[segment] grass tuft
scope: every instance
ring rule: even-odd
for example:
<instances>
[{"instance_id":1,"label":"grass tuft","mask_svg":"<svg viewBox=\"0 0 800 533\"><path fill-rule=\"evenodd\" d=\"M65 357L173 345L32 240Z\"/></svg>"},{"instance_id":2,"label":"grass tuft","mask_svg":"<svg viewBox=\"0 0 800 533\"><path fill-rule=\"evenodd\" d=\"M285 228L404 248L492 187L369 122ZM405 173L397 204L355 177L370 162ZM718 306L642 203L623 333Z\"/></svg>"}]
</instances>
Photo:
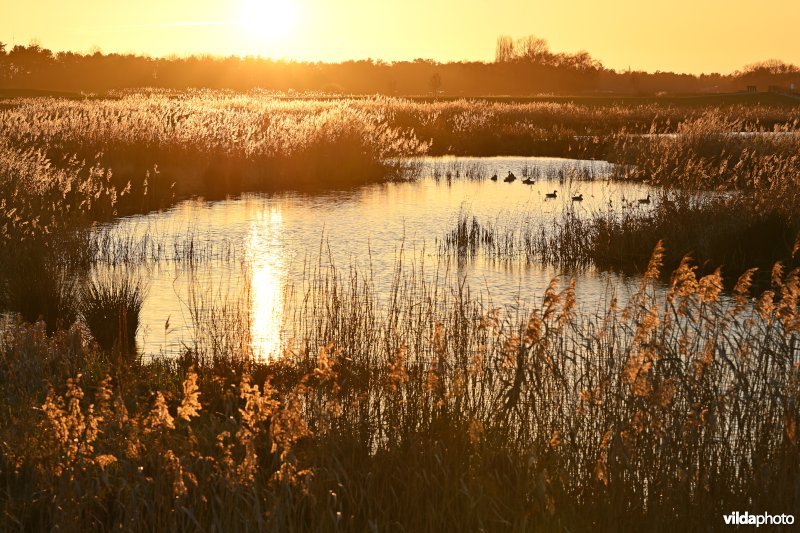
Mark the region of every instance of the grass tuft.
<instances>
[{"instance_id":1,"label":"grass tuft","mask_svg":"<svg viewBox=\"0 0 800 533\"><path fill-rule=\"evenodd\" d=\"M140 321L140 315L146 292L146 285L136 277L112 272L109 276L96 277L89 281L83 290L80 309L83 320L102 349L109 353L114 348L124 355L135 354L135 343Z\"/></svg>"}]
</instances>

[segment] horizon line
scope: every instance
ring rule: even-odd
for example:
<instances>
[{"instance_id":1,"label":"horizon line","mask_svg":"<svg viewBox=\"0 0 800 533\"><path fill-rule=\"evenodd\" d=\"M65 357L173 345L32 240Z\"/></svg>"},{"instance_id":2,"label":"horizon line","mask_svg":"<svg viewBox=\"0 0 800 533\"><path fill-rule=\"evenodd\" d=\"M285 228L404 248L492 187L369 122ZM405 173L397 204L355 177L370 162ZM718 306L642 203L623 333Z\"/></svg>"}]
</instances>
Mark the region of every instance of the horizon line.
<instances>
[{"instance_id":1,"label":"horizon line","mask_svg":"<svg viewBox=\"0 0 800 533\"><path fill-rule=\"evenodd\" d=\"M113 55L130 56L148 59L162 59L167 60L201 58L206 59L210 58L220 60L236 58L241 59L251 59L284 63L336 65L361 62L382 63L390 65L401 63L428 62L440 65L477 63L486 65L500 64L496 61L483 59L459 59L441 60L429 57L418 57L411 59L385 59L374 57L366 57L335 60L319 60L272 56L259 53L223 54L208 52L175 52L158 54L130 51L104 51L100 45L93 45L89 50L81 51L70 49L55 49L42 45L40 39L34 37L27 44L6 42L0 40L0 44L6 44L6 55L16 46L30 47L36 45L55 54L68 53L90 56L98 52L104 55ZM776 58L766 58L756 62L743 65L738 69L726 73L718 71L702 71L698 72L636 68L617 68L605 66L602 61L591 56L599 62L602 70L613 72L618 74L633 73L689 75L697 77L717 75L722 76L734 76L742 73L747 67L771 61L775 61L800 69L799 65ZM186 21L107 27L97 30L102 33L112 32L120 29L165 28L207 26L225 26L237 23L230 20L212 20L208 21ZM568 52L560 52L566 55L575 54Z\"/></svg>"}]
</instances>

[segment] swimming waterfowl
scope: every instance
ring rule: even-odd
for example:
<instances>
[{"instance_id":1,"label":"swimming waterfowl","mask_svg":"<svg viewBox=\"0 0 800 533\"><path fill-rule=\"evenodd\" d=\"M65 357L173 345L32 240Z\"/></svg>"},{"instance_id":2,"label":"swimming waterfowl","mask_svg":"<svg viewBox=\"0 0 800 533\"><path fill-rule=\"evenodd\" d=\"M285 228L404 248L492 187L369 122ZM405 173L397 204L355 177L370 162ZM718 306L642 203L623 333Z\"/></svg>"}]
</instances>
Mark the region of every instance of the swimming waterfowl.
<instances>
[{"instance_id":1,"label":"swimming waterfowl","mask_svg":"<svg viewBox=\"0 0 800 533\"><path fill-rule=\"evenodd\" d=\"M572 196L572 198L571 198L573 202L582 202L583 200L583 195L582 193L576 196Z\"/></svg>"},{"instance_id":2,"label":"swimming waterfowl","mask_svg":"<svg viewBox=\"0 0 800 533\"><path fill-rule=\"evenodd\" d=\"M492 175L490 179L493 181L497 181L498 179L498 177L496 173L493 175Z\"/></svg>"},{"instance_id":3,"label":"swimming waterfowl","mask_svg":"<svg viewBox=\"0 0 800 533\"><path fill-rule=\"evenodd\" d=\"M523 180L522 183L526 185L532 185L536 182L534 180L530 178L527 178Z\"/></svg>"},{"instance_id":4,"label":"swimming waterfowl","mask_svg":"<svg viewBox=\"0 0 800 533\"><path fill-rule=\"evenodd\" d=\"M649 193L646 198L642 199L639 199L638 202L640 204L651 204L650 195Z\"/></svg>"},{"instance_id":5,"label":"swimming waterfowl","mask_svg":"<svg viewBox=\"0 0 800 533\"><path fill-rule=\"evenodd\" d=\"M553 193L546 193L545 197L549 199L553 199L557 198L557 191L555 190L554 189Z\"/></svg>"},{"instance_id":6,"label":"swimming waterfowl","mask_svg":"<svg viewBox=\"0 0 800 533\"><path fill-rule=\"evenodd\" d=\"M504 182L509 183L510 183L516 180L516 176L512 173L510 170L506 178L504 178Z\"/></svg>"}]
</instances>

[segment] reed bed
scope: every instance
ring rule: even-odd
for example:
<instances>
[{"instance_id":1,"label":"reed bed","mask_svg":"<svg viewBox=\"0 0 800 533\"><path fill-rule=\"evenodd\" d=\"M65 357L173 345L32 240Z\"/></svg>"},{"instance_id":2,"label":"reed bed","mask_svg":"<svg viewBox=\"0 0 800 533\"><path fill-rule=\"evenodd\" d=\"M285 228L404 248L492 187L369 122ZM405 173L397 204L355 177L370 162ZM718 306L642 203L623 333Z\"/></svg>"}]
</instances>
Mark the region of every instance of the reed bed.
<instances>
[{"instance_id":1,"label":"reed bed","mask_svg":"<svg viewBox=\"0 0 800 533\"><path fill-rule=\"evenodd\" d=\"M410 130L391 125L388 116L387 103L377 99L362 105L347 101L301 100L287 101L274 97L210 91L195 91L186 93L152 92L129 94L116 99L84 100L30 99L0 113L0 130L13 146L23 149L43 149L52 161L67 154L88 160L97 158L113 172L115 183L122 188L129 180L135 200L122 204L127 213L168 206L172 195L184 196L194 194L216 197L252 190L347 186L402 176L406 159L424 153L427 147Z\"/></svg>"},{"instance_id":2,"label":"reed bed","mask_svg":"<svg viewBox=\"0 0 800 533\"><path fill-rule=\"evenodd\" d=\"M797 422L800 415L800 273L793 265L796 212L797 140L790 112L746 107L737 123L718 110L708 114L649 107L591 109L570 104L412 101L392 99L287 101L258 94L141 92L101 101L29 100L0 110L1 303L24 317L5 325L0 334L0 501L2 529L28 531L136 530L313 531L416 530L722 530L722 515L734 510L800 514ZM551 228L486 224L464 212L442 246L454 252L582 266L586 261L643 265L639 290L621 304L613 291L596 314L578 308L573 281L559 278L529 307L499 309L448 271L447 263L398 265L388 297L379 297L370 274L329 264L305 264L302 283L287 288L286 329L275 352L255 357L250 294L228 294L193 285L188 304L195 340L176 358L127 358L98 332L116 329L76 319L77 284L92 266L112 269L168 259L190 269L206 263L243 261L231 248L211 249L190 235L184 244L135 234L117 239L91 225L124 213L163 207L189 191L213 194L314 183L342 186L401 173L398 162L427 150L457 153L558 151L613 155L618 177L665 186L669 194L647 209L580 216L566 208ZM137 302L135 283L130 290L95 289L99 309ZM753 242L778 243L758 257L759 267L783 253L785 262L754 272ZM737 135L780 119L781 135ZM744 270L726 293L720 268ZM697 203L673 195L678 186L688 195L717 194ZM470 178L478 170L453 166L442 171ZM697 237L699 225L712 239Z\"/></svg>"},{"instance_id":3,"label":"reed bed","mask_svg":"<svg viewBox=\"0 0 800 533\"><path fill-rule=\"evenodd\" d=\"M90 221L108 219L117 215L117 202L128 193L129 187L117 189L111 180L111 173L96 164L69 157L61 160L56 164L46 156L43 148L23 148L14 146L6 139L0 136L0 246L8 246L24 241L41 241L51 235L70 231Z\"/></svg>"},{"instance_id":4,"label":"reed bed","mask_svg":"<svg viewBox=\"0 0 800 533\"><path fill-rule=\"evenodd\" d=\"M722 530L722 514L734 509L797 514L799 381L797 300L800 294L799 272L773 268L773 288L755 300L747 295L750 273L741 278L730 298L722 296L719 272L699 278L688 262L682 263L665 288L658 280L663 250L658 247L637 292L621 307L611 293L607 308L594 315L579 311L573 283L556 279L532 308L509 314L484 303L460 283L445 289L421 276L418 267L398 269L392 298L379 308L368 277L329 270L313 275L305 286L312 294L299 340L274 359L259 362L224 350L205 360L189 352L179 359L123 364L89 342L77 327L47 337L41 325L18 324L6 330L0 343L1 449L4 522L12 529L324 530L407 529L570 530Z\"/></svg>"},{"instance_id":5,"label":"reed bed","mask_svg":"<svg viewBox=\"0 0 800 533\"><path fill-rule=\"evenodd\" d=\"M792 207L796 205L797 184L800 179L800 134L795 123L789 123L767 130L763 127L749 128L742 118L711 110L693 119L678 123L675 134L638 136L618 135L609 154L610 159L624 163L616 168L615 178L645 181L660 186L676 188L686 191L739 191L764 199L763 205L767 206L771 203L791 202Z\"/></svg>"},{"instance_id":6,"label":"reed bed","mask_svg":"<svg viewBox=\"0 0 800 533\"><path fill-rule=\"evenodd\" d=\"M647 210L629 209L621 213L610 211L598 214L580 228L589 242L587 249L594 263L601 268L641 273L647 262L646 249L662 239L672 251L666 254L665 263L675 269L685 254L690 254L705 274L721 267L728 287L732 286L741 274L753 267L760 268L755 280L757 287L769 287L769 268L777 260L789 267L797 266L797 240L800 235L800 225L797 220L789 217L781 204L765 209L760 202L744 197L697 197L693 195L674 194L654 199L655 206Z\"/></svg>"},{"instance_id":7,"label":"reed bed","mask_svg":"<svg viewBox=\"0 0 800 533\"><path fill-rule=\"evenodd\" d=\"M658 240L665 239L671 252L667 263L674 269L685 254L692 254L708 272L721 266L731 282L747 269L756 266L766 271L775 260L793 265L794 243L800 231L800 156L800 138L795 121L768 128L746 123L748 119L708 109L697 117L678 123L675 134L639 136L619 135L609 152L609 159L623 163L615 167L611 178L651 183L666 191L653 201L655 205L644 217L629 209L626 213L601 214L592 222L594 259L602 266L627 269L643 267L649 250Z\"/></svg>"},{"instance_id":8,"label":"reed bed","mask_svg":"<svg viewBox=\"0 0 800 533\"><path fill-rule=\"evenodd\" d=\"M557 266L574 272L589 265L593 259L591 252L592 236L586 214L581 217L571 205L547 222L542 222L540 216L534 212L523 213L513 216L498 215L495 219L481 222L467 210L462 209L458 215L455 228L439 242L438 250L440 257L454 256L473 259L479 256L489 260L506 263L545 264Z\"/></svg>"},{"instance_id":9,"label":"reed bed","mask_svg":"<svg viewBox=\"0 0 800 533\"><path fill-rule=\"evenodd\" d=\"M41 150L13 148L3 138L0 142L0 309L21 313L25 320L32 322L43 319L50 333L73 322L77 314L78 288L75 272L87 264L86 255L82 253L84 243L76 232L94 220L112 218L116 213L117 199L127 191L118 191L110 182L110 174L96 165L69 159L63 161L60 168L53 165Z\"/></svg>"},{"instance_id":10,"label":"reed bed","mask_svg":"<svg viewBox=\"0 0 800 533\"><path fill-rule=\"evenodd\" d=\"M636 105L585 105L569 103L500 102L485 100L422 101L397 98L288 98L271 93L198 90L185 92L157 91L124 92L114 98L95 100L23 99L0 111L0 132L16 149L41 149L53 161L60 161L65 155L88 161L98 160L103 167L111 169L114 182L121 191L130 180L131 194L119 206L121 212L137 212L169 206L175 196L199 194L214 198L249 190L298 189L347 186L404 176L409 158L420 155L535 155L600 158L625 152L617 139L643 134L685 133L683 125L706 121L708 116L736 117L730 126L737 131L795 131L800 117L790 109L764 106L729 106L708 110L692 106Z\"/></svg>"},{"instance_id":11,"label":"reed bed","mask_svg":"<svg viewBox=\"0 0 800 533\"><path fill-rule=\"evenodd\" d=\"M0 309L20 314L23 319L31 323L42 320L47 324L47 332L52 333L60 327L68 327L77 318L80 287L73 274L74 270L60 260L59 255L36 244L21 243L15 248L7 251L0 261Z\"/></svg>"},{"instance_id":12,"label":"reed bed","mask_svg":"<svg viewBox=\"0 0 800 533\"><path fill-rule=\"evenodd\" d=\"M641 274L647 267L650 251L659 241L665 244L664 262L668 270L677 268L686 256L690 256L703 275L720 269L727 288L731 289L741 275L752 268L758 268L753 281L759 291L770 287L770 268L776 260L790 268L798 266L797 252L800 241L800 223L787 217L783 206L765 209L748 197L725 195L701 195L664 190L647 205L638 205L636 201L589 212L578 211L570 205L546 222L534 213L481 221L467 211L460 212L454 228L439 241L439 255L474 259L478 257L503 263L548 264L575 272L588 266L631 274Z\"/></svg>"},{"instance_id":13,"label":"reed bed","mask_svg":"<svg viewBox=\"0 0 800 533\"><path fill-rule=\"evenodd\" d=\"M708 113L737 117L742 131L772 130L776 128L796 128L800 118L796 111L782 107L733 105L713 108L689 106L632 103L628 104L599 105L547 102L501 102L482 99L430 100L389 99L394 125L413 129L420 139L431 139L429 155L527 155L573 157L579 154L602 158L612 143L612 137L624 130L627 135L654 133L676 133L679 124L697 119Z\"/></svg>"},{"instance_id":14,"label":"reed bed","mask_svg":"<svg viewBox=\"0 0 800 533\"><path fill-rule=\"evenodd\" d=\"M442 252L475 255L480 248L486 256L495 259L550 263L573 267L591 263L603 269L643 272L655 243L664 240L668 251L665 260L669 269L677 268L685 255L692 255L705 274L722 267L725 280L731 285L749 268L758 267L765 273L776 260L795 267L796 241L800 231L800 155L800 134L793 125L776 126L771 132L716 110L706 110L698 116L679 123L674 133L658 134L660 126L654 121L650 134L636 135L623 131L613 135L606 156L617 163L610 174L610 180L644 182L655 186L652 195L640 201L636 198L581 216L568 209L546 223L523 220L497 227L490 223L461 219L443 241ZM761 288L769 285L769 276L761 274L756 281ZM580 179L581 175L569 175L568 182Z\"/></svg>"},{"instance_id":15,"label":"reed bed","mask_svg":"<svg viewBox=\"0 0 800 533\"><path fill-rule=\"evenodd\" d=\"M476 161L468 162L457 160L443 162L437 161L432 165L431 174L437 181L443 179L450 180L455 179L482 180L490 177L489 170L486 165Z\"/></svg>"}]
</instances>

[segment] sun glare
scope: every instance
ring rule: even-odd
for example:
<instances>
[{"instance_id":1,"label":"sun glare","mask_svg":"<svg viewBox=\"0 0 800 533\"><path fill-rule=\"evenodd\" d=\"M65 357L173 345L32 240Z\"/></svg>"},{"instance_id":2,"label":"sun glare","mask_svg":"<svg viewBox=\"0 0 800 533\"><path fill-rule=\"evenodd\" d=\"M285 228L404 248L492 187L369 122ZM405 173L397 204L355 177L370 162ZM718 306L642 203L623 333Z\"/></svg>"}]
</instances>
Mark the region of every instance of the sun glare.
<instances>
[{"instance_id":1,"label":"sun glare","mask_svg":"<svg viewBox=\"0 0 800 533\"><path fill-rule=\"evenodd\" d=\"M286 282L284 260L280 236L283 229L283 216L280 208L272 208L259 215L257 222L251 225L248 253L252 268L251 288L250 293L251 332L253 353L258 360L264 361L276 355L280 348L284 305L283 298L283 287Z\"/></svg>"},{"instance_id":2,"label":"sun glare","mask_svg":"<svg viewBox=\"0 0 800 533\"><path fill-rule=\"evenodd\" d=\"M240 8L238 20L239 25L251 39L261 43L278 43L292 33L296 27L299 19L298 6L293 0L243 0Z\"/></svg>"}]
</instances>

